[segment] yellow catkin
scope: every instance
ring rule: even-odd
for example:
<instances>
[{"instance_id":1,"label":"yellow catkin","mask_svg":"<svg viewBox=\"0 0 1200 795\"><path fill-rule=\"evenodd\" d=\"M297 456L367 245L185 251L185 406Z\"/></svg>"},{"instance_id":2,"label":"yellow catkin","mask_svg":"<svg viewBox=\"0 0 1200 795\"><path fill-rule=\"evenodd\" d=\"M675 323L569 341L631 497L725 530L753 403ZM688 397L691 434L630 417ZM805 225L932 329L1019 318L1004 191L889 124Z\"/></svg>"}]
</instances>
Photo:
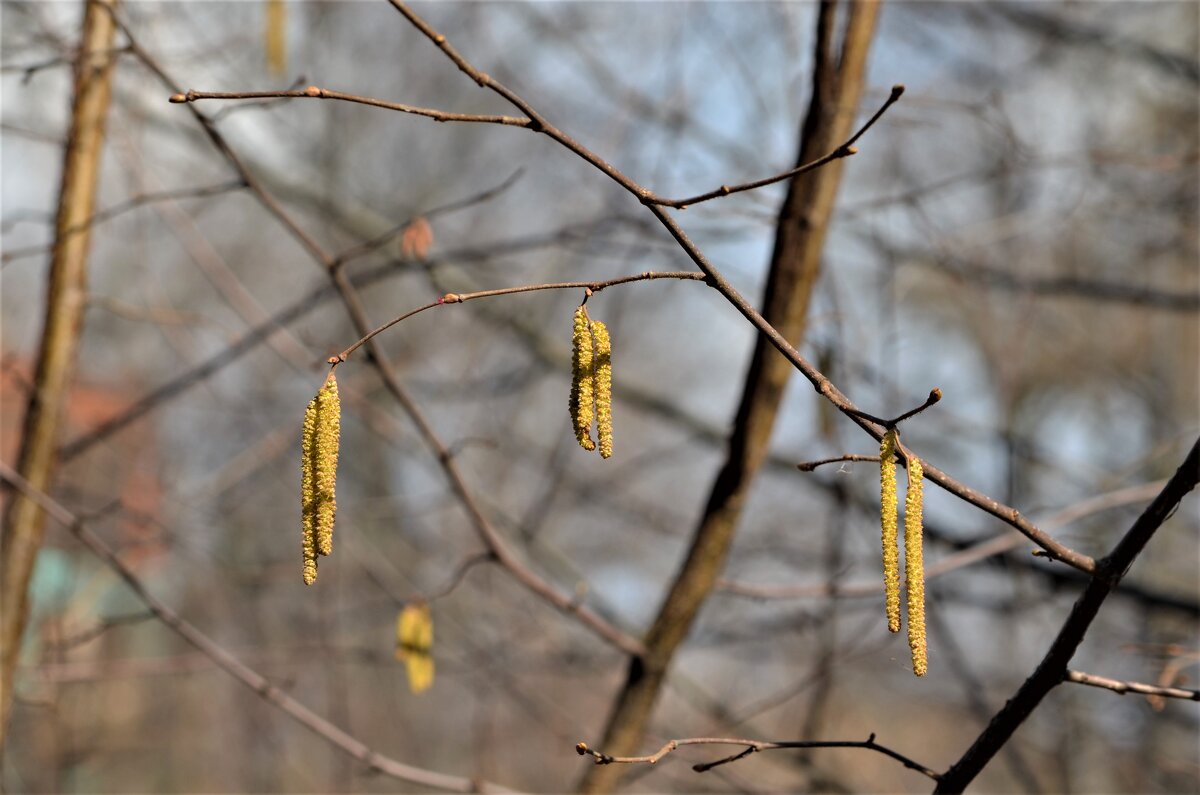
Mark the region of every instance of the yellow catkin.
<instances>
[{"instance_id":1,"label":"yellow catkin","mask_svg":"<svg viewBox=\"0 0 1200 795\"><path fill-rule=\"evenodd\" d=\"M331 555L336 506L335 492L340 433L340 402L335 374L331 371L323 387L310 402L306 410L302 439L302 515L303 537L303 578L306 584L312 584L317 578L317 555Z\"/></svg>"},{"instance_id":2,"label":"yellow catkin","mask_svg":"<svg viewBox=\"0 0 1200 795\"><path fill-rule=\"evenodd\" d=\"M889 632L899 632L901 624L898 536L898 506L895 456L896 448L896 433L893 428L884 435L880 448L881 514L882 546L886 609Z\"/></svg>"},{"instance_id":3,"label":"yellow catkin","mask_svg":"<svg viewBox=\"0 0 1200 795\"><path fill-rule=\"evenodd\" d=\"M432 686L435 670L431 652L433 640L433 624L428 604L424 602L415 602L405 606L398 615L396 629L396 660L405 662L410 689L415 694L420 693Z\"/></svg>"},{"instance_id":4,"label":"yellow catkin","mask_svg":"<svg viewBox=\"0 0 1200 795\"><path fill-rule=\"evenodd\" d=\"M611 340L605 324L599 321L591 321L591 329L595 347L595 393L596 421L599 451L602 458L607 459L613 455L612 426Z\"/></svg>"},{"instance_id":5,"label":"yellow catkin","mask_svg":"<svg viewBox=\"0 0 1200 795\"><path fill-rule=\"evenodd\" d=\"M914 673L918 676L924 676L927 670L927 644L925 619L924 577L922 533L923 493L923 468L919 459L912 457L908 463L908 485L905 509L905 556L908 626L908 634Z\"/></svg>"},{"instance_id":6,"label":"yellow catkin","mask_svg":"<svg viewBox=\"0 0 1200 795\"><path fill-rule=\"evenodd\" d=\"M287 49L286 42L286 9L283 0L266 0L266 21L264 35L267 67L270 73L275 76L282 75L286 70Z\"/></svg>"},{"instance_id":7,"label":"yellow catkin","mask_svg":"<svg viewBox=\"0 0 1200 795\"><path fill-rule=\"evenodd\" d=\"M596 445L591 436L591 428L594 420L595 404L595 374L593 348L590 320L584 307L580 305L575 312L573 330L572 386L569 407L576 437L580 446L589 451L596 450Z\"/></svg>"}]
</instances>

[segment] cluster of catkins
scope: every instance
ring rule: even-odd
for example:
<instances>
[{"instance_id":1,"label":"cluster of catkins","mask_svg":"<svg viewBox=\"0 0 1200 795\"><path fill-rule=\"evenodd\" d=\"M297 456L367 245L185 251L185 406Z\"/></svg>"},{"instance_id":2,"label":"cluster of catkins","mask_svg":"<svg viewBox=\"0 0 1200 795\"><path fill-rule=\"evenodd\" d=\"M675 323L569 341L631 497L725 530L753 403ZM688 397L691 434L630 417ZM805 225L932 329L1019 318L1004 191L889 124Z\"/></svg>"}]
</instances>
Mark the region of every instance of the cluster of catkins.
<instances>
[{"instance_id":1,"label":"cluster of catkins","mask_svg":"<svg viewBox=\"0 0 1200 795\"><path fill-rule=\"evenodd\" d=\"M927 671L927 650L924 603L924 574L922 540L923 488L923 468L919 459L912 455L908 459L908 484L905 507L905 567L908 621L908 635L914 673L922 677ZM897 433L894 428L888 430L881 441L880 454L881 476L881 511L882 545L886 606L889 632L899 632L901 626L898 536L898 508L896 462Z\"/></svg>"},{"instance_id":2,"label":"cluster of catkins","mask_svg":"<svg viewBox=\"0 0 1200 795\"><path fill-rule=\"evenodd\" d=\"M601 456L606 459L613 455L612 424L611 339L604 323L590 319L584 306L579 306L575 312L573 330L572 386L569 403L569 409L578 443L586 450L591 451L598 449ZM591 436L594 423L599 444Z\"/></svg>"}]
</instances>

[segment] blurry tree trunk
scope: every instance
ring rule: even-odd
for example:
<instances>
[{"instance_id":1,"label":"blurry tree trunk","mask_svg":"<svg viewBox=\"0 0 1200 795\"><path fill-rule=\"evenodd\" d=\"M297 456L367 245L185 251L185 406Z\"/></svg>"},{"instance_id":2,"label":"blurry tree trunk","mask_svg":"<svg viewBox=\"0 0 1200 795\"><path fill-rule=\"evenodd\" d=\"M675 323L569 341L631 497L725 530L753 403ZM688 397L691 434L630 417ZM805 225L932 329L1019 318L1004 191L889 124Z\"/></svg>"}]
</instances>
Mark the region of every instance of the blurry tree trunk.
<instances>
[{"instance_id":1,"label":"blurry tree trunk","mask_svg":"<svg viewBox=\"0 0 1200 795\"><path fill-rule=\"evenodd\" d=\"M85 2L83 28L75 65L73 106L65 152L45 305L45 318L33 386L26 409L18 467L18 472L38 490L49 491L55 468L60 424L69 395L87 296L87 263L90 233L110 92L115 26L112 16L96 2ZM8 505L0 545L0 650L0 744L3 748L13 696L14 674L28 612L27 591L43 535L44 517L41 509L31 500L15 493Z\"/></svg>"},{"instance_id":2,"label":"blurry tree trunk","mask_svg":"<svg viewBox=\"0 0 1200 795\"><path fill-rule=\"evenodd\" d=\"M730 441L728 456L715 481L688 553L645 640L646 654L631 660L626 681L611 712L601 748L607 754L618 756L636 755L670 664L722 569L749 489L764 459L780 401L793 368L764 337L758 337ZM776 237L764 298L764 316L798 348L802 342L811 295L818 278L824 239L842 171L841 159L792 180L778 218ZM837 148L851 133L865 75L867 56L879 9L878 2L852 2L839 54L835 47L836 0L825 0L819 7L812 95L803 125L797 164L807 163ZM591 794L613 791L623 770L621 765L591 766L580 787Z\"/></svg>"}]
</instances>

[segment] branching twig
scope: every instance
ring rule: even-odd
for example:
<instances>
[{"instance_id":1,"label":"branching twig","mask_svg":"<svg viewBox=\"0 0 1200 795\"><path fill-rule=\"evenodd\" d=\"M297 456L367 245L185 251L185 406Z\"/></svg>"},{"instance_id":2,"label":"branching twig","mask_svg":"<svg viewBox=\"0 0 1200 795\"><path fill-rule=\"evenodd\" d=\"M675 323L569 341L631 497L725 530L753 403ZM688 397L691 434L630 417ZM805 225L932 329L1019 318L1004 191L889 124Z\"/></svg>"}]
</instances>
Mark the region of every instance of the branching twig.
<instances>
[{"instance_id":1,"label":"branching twig","mask_svg":"<svg viewBox=\"0 0 1200 795\"><path fill-rule=\"evenodd\" d=\"M106 543L70 511L43 492L33 487L5 463L0 462L0 478L41 507L47 514L66 528L86 547L118 575L156 618L244 685L312 731L374 771L424 787L462 792L505 791L502 787L470 778L448 775L409 765L382 755L359 740L326 720L272 684L262 675L245 664L149 592L137 576Z\"/></svg>"},{"instance_id":2,"label":"branching twig","mask_svg":"<svg viewBox=\"0 0 1200 795\"><path fill-rule=\"evenodd\" d=\"M808 379L816 391L853 420L876 440L881 439L885 429L855 413L858 409L831 381L796 350L794 346L751 305L707 258L662 205L650 203L646 207L667 230L687 255L707 277L707 282L716 289ZM502 84L474 67L434 28L399 0L387 1L475 82L503 97L535 123L527 128L546 135L596 168L640 200L653 194L570 136L552 125L525 100ZM926 478L950 493L1013 526L1054 558L1090 575L1095 570L1095 561L1090 557L1069 548L1039 529L1018 511L959 482L922 458Z\"/></svg>"},{"instance_id":3,"label":"branching twig","mask_svg":"<svg viewBox=\"0 0 1200 795\"><path fill-rule=\"evenodd\" d=\"M611 756L591 748L585 743L581 742L576 745L576 750L579 755L591 756L597 765L618 764L655 764L663 758L680 747L692 745L728 745L745 746L739 753L712 762L693 765L695 772L705 772L719 766L739 760L753 753L769 750L826 748L859 748L876 751L899 761L906 767L918 772L935 781L939 780L939 774L926 766L875 742L875 735L873 732L866 741L762 741L739 738L700 737L670 740L653 754L633 757L621 757Z\"/></svg>"},{"instance_id":4,"label":"branching twig","mask_svg":"<svg viewBox=\"0 0 1200 795\"><path fill-rule=\"evenodd\" d=\"M1164 488L1125 534L1110 555L1100 560L1087 588L1076 602L1068 618L1040 664L959 760L943 775L935 792L960 792L970 784L1050 691L1064 680L1068 664L1108 595L1115 589L1134 560L1158 529L1200 479L1200 438L1193 445L1183 463Z\"/></svg>"},{"instance_id":5,"label":"branching twig","mask_svg":"<svg viewBox=\"0 0 1200 795\"><path fill-rule=\"evenodd\" d=\"M889 429L895 428L899 423L920 413L941 400L942 396L941 390L935 387L930 392L924 403L892 419L883 419L854 408L848 408L843 411L848 414Z\"/></svg>"},{"instance_id":6,"label":"branching twig","mask_svg":"<svg viewBox=\"0 0 1200 795\"><path fill-rule=\"evenodd\" d=\"M812 171L838 159L854 155L858 151L853 145L864 133L872 127L893 104L898 101L905 89L903 85L894 85L888 98L875 114L856 131L853 136L832 152L818 159L773 176L733 186L723 185L709 192L682 199L668 199L651 194L643 197L642 202L679 209L685 209L689 206L713 199L770 185Z\"/></svg>"},{"instance_id":7,"label":"branching twig","mask_svg":"<svg viewBox=\"0 0 1200 795\"><path fill-rule=\"evenodd\" d=\"M1195 701L1200 701L1200 690L1170 687L1123 681L1072 670L1067 670L1063 680L1110 690L1119 694L1134 693L1153 696L1173 698Z\"/></svg>"},{"instance_id":8,"label":"branching twig","mask_svg":"<svg viewBox=\"0 0 1200 795\"><path fill-rule=\"evenodd\" d=\"M523 586L562 612L571 615L596 634L627 654L639 654L644 646L638 640L586 605L581 605L520 561L483 512L445 445L422 410L399 379L385 352L372 342L368 342L371 362L388 390L417 427L420 435L431 450L480 538L495 555L498 563ZM372 329L361 299L335 258L328 253L304 226L297 222L249 170L210 119L188 101L186 106L216 149L244 182L254 197L297 241L325 271L346 309L357 332L364 335ZM125 36L133 53L164 85L177 93L178 87L158 63L133 37L132 32L108 2L97 0L98 4L109 12Z\"/></svg>"}]
</instances>

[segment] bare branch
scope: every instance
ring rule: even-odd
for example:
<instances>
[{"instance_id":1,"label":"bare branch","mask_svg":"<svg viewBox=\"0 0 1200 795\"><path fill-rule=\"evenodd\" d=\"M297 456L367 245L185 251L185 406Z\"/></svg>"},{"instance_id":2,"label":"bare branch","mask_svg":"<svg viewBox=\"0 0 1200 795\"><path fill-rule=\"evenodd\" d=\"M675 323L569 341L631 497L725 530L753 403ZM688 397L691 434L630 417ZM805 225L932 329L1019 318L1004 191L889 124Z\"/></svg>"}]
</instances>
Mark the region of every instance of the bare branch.
<instances>
[{"instance_id":1,"label":"bare branch","mask_svg":"<svg viewBox=\"0 0 1200 795\"><path fill-rule=\"evenodd\" d=\"M1200 690L1169 687L1117 680L1092 674L1071 670L1067 670L1063 680L1099 688L1107 689L1122 695L1129 693L1134 693L1152 696L1174 698L1195 701L1200 701Z\"/></svg>"},{"instance_id":2,"label":"bare branch","mask_svg":"<svg viewBox=\"0 0 1200 795\"><path fill-rule=\"evenodd\" d=\"M879 456L864 455L856 454L848 454L836 457L800 463L796 465L797 469L806 472L811 472L821 466L833 463L850 462L870 462L878 464L880 460Z\"/></svg>"},{"instance_id":3,"label":"bare branch","mask_svg":"<svg viewBox=\"0 0 1200 795\"><path fill-rule=\"evenodd\" d=\"M273 705L316 734L376 772L425 787L460 792L509 791L500 786L474 779L443 774L403 763L383 755L315 713L277 687L183 618L166 604L150 593L138 577L102 539L87 527L83 521L55 500L34 487L6 464L0 461L0 478L19 491L72 533L85 547L117 574L158 620L267 702Z\"/></svg>"},{"instance_id":4,"label":"bare branch","mask_svg":"<svg viewBox=\"0 0 1200 795\"><path fill-rule=\"evenodd\" d=\"M529 119L499 115L480 115L449 112L398 103L326 89L314 85L300 90L233 92L205 92L190 90L173 94L168 101L175 104L185 104L207 99L236 100L241 99L290 98L311 98L341 100L430 118L440 122L458 122L494 124L524 127L531 127L534 123Z\"/></svg>"},{"instance_id":5,"label":"bare branch","mask_svg":"<svg viewBox=\"0 0 1200 795\"><path fill-rule=\"evenodd\" d=\"M692 261L706 274L708 283L716 289L808 379L816 391L853 420L877 441L882 438L884 428L852 413L858 409L828 378L802 356L781 333L758 312L706 257L672 217L660 205L648 204L647 208L669 232ZM566 134L551 125L524 100L509 89L475 68L452 47L445 38L399 0L388 0L391 4L480 86L488 88L502 96L539 125L530 129L547 135L598 169L641 200L650 193L624 174ZM922 458L926 478L950 493L1013 526L1054 558L1090 575L1094 569L1095 561L1057 541L1039 529L1018 511L959 482Z\"/></svg>"},{"instance_id":6,"label":"bare branch","mask_svg":"<svg viewBox=\"0 0 1200 795\"><path fill-rule=\"evenodd\" d=\"M670 740L654 753L643 756L624 757L612 756L591 748L584 742L577 743L576 750L579 755L592 757L596 765L623 764L657 764L661 759L681 747L695 745L726 745L745 746L741 752L712 762L693 765L695 772L705 772L719 766L740 760L753 753L770 750L832 748L860 748L879 752L901 762L905 767L918 772L935 781L939 780L939 774L926 766L875 742L875 736L873 732L866 741L762 741L738 738L699 737Z\"/></svg>"},{"instance_id":7,"label":"bare branch","mask_svg":"<svg viewBox=\"0 0 1200 795\"><path fill-rule=\"evenodd\" d=\"M464 293L449 293L434 301L421 306L391 320L368 333L340 353L329 358L329 364L342 363L359 348L381 333L406 320L429 309L445 305L462 303L474 299L547 290L570 289L584 289L594 293L609 287L633 282L664 279L703 281L706 277L701 273L689 271L685 272L648 272L599 281L577 281L537 284Z\"/></svg>"},{"instance_id":8,"label":"bare branch","mask_svg":"<svg viewBox=\"0 0 1200 795\"><path fill-rule=\"evenodd\" d=\"M888 429L896 427L899 423L920 413L940 401L943 395L940 389L935 387L930 392L924 403L890 420L880 418L857 409L845 409L846 413L859 418L882 426Z\"/></svg>"},{"instance_id":9,"label":"bare branch","mask_svg":"<svg viewBox=\"0 0 1200 795\"><path fill-rule=\"evenodd\" d=\"M366 343L369 347L370 361L388 390L415 424L421 437L432 452L480 538L495 555L498 563L526 588L562 612L572 616L600 637L627 654L638 654L644 648L639 641L588 606L579 604L573 597L561 591L520 561L481 509L447 447L399 378L386 353L371 340ZM366 336L372 327L361 299L335 257L331 256L303 226L287 213L279 202L248 169L210 119L198 110L193 103L185 102L187 107L217 150L242 179L256 199L302 246L327 273L357 332ZM137 41L111 5L103 0L97 0L113 17L127 39L132 53L165 85L176 91L175 84L158 63Z\"/></svg>"},{"instance_id":10,"label":"bare branch","mask_svg":"<svg viewBox=\"0 0 1200 795\"><path fill-rule=\"evenodd\" d=\"M1111 554L1099 562L1087 588L1077 601L1054 642L1039 665L966 752L943 776L935 792L961 792L979 773L1039 704L1048 692L1064 680L1069 663L1104 601L1121 580L1134 560L1157 530L1200 479L1200 438L1193 445L1186 459L1156 498L1145 510L1117 545Z\"/></svg>"},{"instance_id":11,"label":"bare branch","mask_svg":"<svg viewBox=\"0 0 1200 795\"><path fill-rule=\"evenodd\" d=\"M852 137L828 154L818 159L773 176L733 186L723 185L712 191L683 199L669 199L653 195L643 196L643 202L680 209L713 199L770 185L814 170L836 160L854 155L858 151L853 145L861 136L875 124L890 107L898 101L905 89L903 85L894 85L888 98L875 114L854 133Z\"/></svg>"}]
</instances>

